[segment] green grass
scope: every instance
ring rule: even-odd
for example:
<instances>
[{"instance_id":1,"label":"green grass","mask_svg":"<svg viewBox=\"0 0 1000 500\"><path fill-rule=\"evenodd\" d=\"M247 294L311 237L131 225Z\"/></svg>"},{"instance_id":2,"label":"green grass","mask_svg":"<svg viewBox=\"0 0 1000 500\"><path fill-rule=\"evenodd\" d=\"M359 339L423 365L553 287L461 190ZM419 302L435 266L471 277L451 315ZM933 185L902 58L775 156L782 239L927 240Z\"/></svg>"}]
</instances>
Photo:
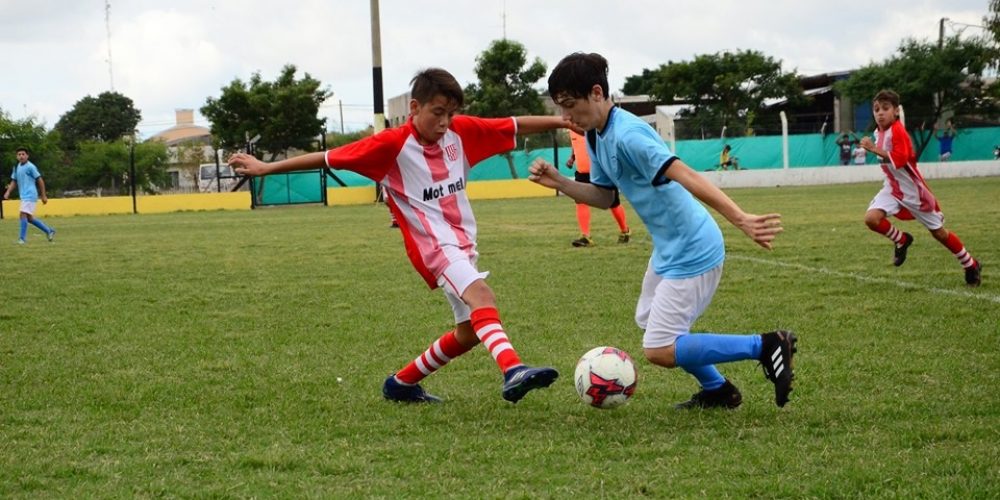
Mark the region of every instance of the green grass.
<instances>
[{"instance_id":1,"label":"green grass","mask_svg":"<svg viewBox=\"0 0 1000 500\"><path fill-rule=\"evenodd\" d=\"M369 206L47 219L60 232L52 246L33 227L28 246L15 246L16 220L0 221L3 302L0 308L0 497L382 497L549 497L999 497L1000 488L1000 238L1000 178L934 181L950 227L985 264L983 287L967 290L957 261L916 223L901 224L917 237L905 267L891 267L891 244L863 227L862 215L878 184L730 191L749 212L781 211L786 229L773 252L765 252L724 223L729 259L715 301L695 327L700 331L747 333L788 327L800 335L796 388L788 407L775 408L772 389L754 362L726 364L721 370L742 389L745 404L737 411L676 412L671 406L697 390L685 373L655 368L643 359L632 312L650 250L649 238L632 212L633 243L619 247L611 215L594 211L595 249L571 249L576 232L573 205L565 198L474 202L480 227L481 268L488 271L508 332L526 362L558 367L564 377L514 406L500 399L500 374L481 347L424 381L429 390L448 399L442 406L406 406L382 401L380 384L452 325L450 310L439 291L429 292L410 266L384 208ZM635 355L640 378L634 401L617 410L599 411L579 403L570 380L577 357L594 345L620 346Z\"/></svg>"}]
</instances>

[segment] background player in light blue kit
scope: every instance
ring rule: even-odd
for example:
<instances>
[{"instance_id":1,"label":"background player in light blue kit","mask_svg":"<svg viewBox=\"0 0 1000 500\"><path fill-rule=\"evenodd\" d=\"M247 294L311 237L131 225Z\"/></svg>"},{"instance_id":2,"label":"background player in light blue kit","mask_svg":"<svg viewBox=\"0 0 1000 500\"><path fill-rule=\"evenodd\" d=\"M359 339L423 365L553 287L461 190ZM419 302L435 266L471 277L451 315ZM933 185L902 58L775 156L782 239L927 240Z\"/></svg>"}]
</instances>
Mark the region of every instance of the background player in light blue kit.
<instances>
[{"instance_id":1,"label":"background player in light blue kit","mask_svg":"<svg viewBox=\"0 0 1000 500\"><path fill-rule=\"evenodd\" d=\"M37 201L41 200L44 205L48 202L44 182L36 166L28 160L30 154L25 147L16 149L17 164L12 168L11 181L2 198L8 199L15 186L18 190L20 202L20 228L18 244L26 244L27 228L29 223L35 226L45 233L49 241L53 240L55 231L46 225L39 219L34 217Z\"/></svg>"},{"instance_id":2,"label":"background player in light blue kit","mask_svg":"<svg viewBox=\"0 0 1000 500\"><path fill-rule=\"evenodd\" d=\"M560 175L555 167L539 158L530 168L530 180L563 192L574 200L605 209L613 202L615 187L627 198L652 235L654 248L645 275L635 314L636 323L644 330L643 344L645 357L652 363L669 368L680 367L698 379L702 390L678 408L737 408L743 400L739 390L717 370L714 364L740 360L760 360L767 378L774 383L776 405L784 406L792 389L792 359L797 338L789 332L778 331L757 335L738 335L707 333L691 334L690 327L709 305L721 278L725 251L721 230L699 200L711 207L763 247L770 249L772 240L782 231L779 214L756 215L745 213L733 200L674 155L650 126L632 114L614 106L608 96L607 61L599 54L574 53L561 60L548 79L549 93L562 111L562 117L587 132L587 146L592 160L590 185Z\"/></svg>"}]
</instances>

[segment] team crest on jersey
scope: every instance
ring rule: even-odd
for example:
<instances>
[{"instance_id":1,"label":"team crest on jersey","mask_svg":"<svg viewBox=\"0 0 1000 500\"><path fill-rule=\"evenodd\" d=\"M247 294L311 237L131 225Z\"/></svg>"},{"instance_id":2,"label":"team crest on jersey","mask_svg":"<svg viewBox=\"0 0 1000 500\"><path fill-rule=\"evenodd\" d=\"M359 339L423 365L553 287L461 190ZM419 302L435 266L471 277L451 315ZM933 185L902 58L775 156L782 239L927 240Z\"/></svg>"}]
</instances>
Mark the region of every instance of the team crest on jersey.
<instances>
[{"instance_id":1,"label":"team crest on jersey","mask_svg":"<svg viewBox=\"0 0 1000 500\"><path fill-rule=\"evenodd\" d=\"M458 157L457 144L449 144L444 149L446 154L449 161L456 161Z\"/></svg>"}]
</instances>

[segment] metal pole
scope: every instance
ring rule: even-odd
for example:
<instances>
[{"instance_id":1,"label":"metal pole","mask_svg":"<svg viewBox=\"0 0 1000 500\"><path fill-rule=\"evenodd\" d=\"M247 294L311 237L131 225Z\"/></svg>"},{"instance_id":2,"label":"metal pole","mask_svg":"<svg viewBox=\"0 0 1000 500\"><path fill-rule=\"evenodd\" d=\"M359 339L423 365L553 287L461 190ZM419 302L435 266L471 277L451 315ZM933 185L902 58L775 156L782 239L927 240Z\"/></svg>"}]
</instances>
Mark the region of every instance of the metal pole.
<instances>
[{"instance_id":1,"label":"metal pole","mask_svg":"<svg viewBox=\"0 0 1000 500\"><path fill-rule=\"evenodd\" d=\"M338 100L339 111L340 121L340 131L341 135L345 134L344 120L343 115L343 107L342 100Z\"/></svg>"},{"instance_id":2,"label":"metal pole","mask_svg":"<svg viewBox=\"0 0 1000 500\"><path fill-rule=\"evenodd\" d=\"M379 4L378 0L370 0L370 5L373 75L373 93L374 115L373 132L376 134L385 129L385 122L383 104L383 89L381 59L380 26L379 15ZM381 186L377 184L375 187L375 202L382 201L382 195Z\"/></svg>"},{"instance_id":3,"label":"metal pole","mask_svg":"<svg viewBox=\"0 0 1000 500\"><path fill-rule=\"evenodd\" d=\"M381 48L380 37L379 4L378 0L370 0L373 73L374 132L377 133L384 129L383 85L382 76Z\"/></svg>"},{"instance_id":4,"label":"metal pole","mask_svg":"<svg viewBox=\"0 0 1000 500\"><path fill-rule=\"evenodd\" d=\"M784 111L780 111L780 116L782 127L782 145L783 167L784 169L788 169L790 164L789 157L788 123L787 117Z\"/></svg>"},{"instance_id":5,"label":"metal pole","mask_svg":"<svg viewBox=\"0 0 1000 500\"><path fill-rule=\"evenodd\" d=\"M130 184L132 200L133 214L137 214L136 185L135 181L136 175L134 155L135 140L134 135L130 143L129 153L130 173Z\"/></svg>"},{"instance_id":6,"label":"metal pole","mask_svg":"<svg viewBox=\"0 0 1000 500\"><path fill-rule=\"evenodd\" d=\"M215 150L216 177L217 188L217 192L221 194L221 168L219 156L219 150ZM200 165L198 168L200 169Z\"/></svg>"},{"instance_id":7,"label":"metal pole","mask_svg":"<svg viewBox=\"0 0 1000 500\"><path fill-rule=\"evenodd\" d=\"M945 18L941 18L939 22L939 33L938 48L940 51L943 47L944 29L944 22Z\"/></svg>"}]
</instances>

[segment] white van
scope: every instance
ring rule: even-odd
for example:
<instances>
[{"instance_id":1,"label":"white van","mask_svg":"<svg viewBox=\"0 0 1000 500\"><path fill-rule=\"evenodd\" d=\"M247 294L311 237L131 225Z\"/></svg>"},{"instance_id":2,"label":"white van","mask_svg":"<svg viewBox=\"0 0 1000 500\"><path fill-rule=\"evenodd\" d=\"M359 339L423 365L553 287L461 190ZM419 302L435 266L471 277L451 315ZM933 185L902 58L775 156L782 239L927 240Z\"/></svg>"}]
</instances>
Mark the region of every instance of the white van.
<instances>
[{"instance_id":1,"label":"white van","mask_svg":"<svg viewBox=\"0 0 1000 500\"><path fill-rule=\"evenodd\" d=\"M225 163L221 163L218 167L218 172L220 175L220 184L217 185L216 180L217 166L212 162L207 164L200 164L198 172L198 184L200 192L216 192L221 189L222 192L229 192L238 183L239 179L231 166Z\"/></svg>"}]
</instances>

